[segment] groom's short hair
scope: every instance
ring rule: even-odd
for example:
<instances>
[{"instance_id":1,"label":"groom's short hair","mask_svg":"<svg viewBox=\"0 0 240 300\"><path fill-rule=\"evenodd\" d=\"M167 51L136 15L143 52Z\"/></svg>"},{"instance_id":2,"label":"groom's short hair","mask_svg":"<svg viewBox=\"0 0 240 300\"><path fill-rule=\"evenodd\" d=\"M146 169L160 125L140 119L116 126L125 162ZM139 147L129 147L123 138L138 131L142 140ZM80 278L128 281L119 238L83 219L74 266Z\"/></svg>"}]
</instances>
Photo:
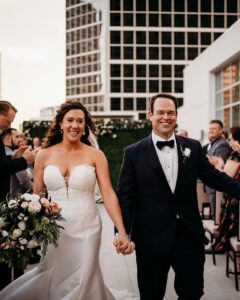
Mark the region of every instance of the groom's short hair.
<instances>
[{"instance_id":1,"label":"groom's short hair","mask_svg":"<svg viewBox=\"0 0 240 300\"><path fill-rule=\"evenodd\" d=\"M161 98L166 98L173 101L177 112L178 105L177 98L174 96L170 94L158 93L160 94L155 95L150 98L149 105L149 109L153 114L154 108L154 104L156 100L156 99Z\"/></svg>"}]
</instances>

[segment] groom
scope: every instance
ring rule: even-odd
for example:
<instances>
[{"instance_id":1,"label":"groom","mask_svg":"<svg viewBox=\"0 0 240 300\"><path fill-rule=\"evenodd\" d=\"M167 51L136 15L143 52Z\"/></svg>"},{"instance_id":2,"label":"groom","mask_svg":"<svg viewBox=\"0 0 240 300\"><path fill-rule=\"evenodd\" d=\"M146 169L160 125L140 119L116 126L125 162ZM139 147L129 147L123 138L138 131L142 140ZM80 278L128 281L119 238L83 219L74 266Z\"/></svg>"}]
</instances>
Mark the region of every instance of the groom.
<instances>
[{"instance_id":1,"label":"groom","mask_svg":"<svg viewBox=\"0 0 240 300\"><path fill-rule=\"evenodd\" d=\"M175 272L175 279L174 286L179 300L195 300L200 299L204 292L203 276L205 256L203 245L207 243L198 209L196 189L197 178L201 179L204 183L213 188L238 198L240 197L240 183L235 182L224 173L217 171L207 160L198 141L174 135L174 131L177 120L177 101L174 96L166 94L158 94L150 99L150 105L149 118L152 124L152 135L126 148L119 179L118 194L126 230L136 245L136 256L138 271L138 283L141 300L158 300L164 298L168 273L171 266Z\"/></svg>"}]
</instances>

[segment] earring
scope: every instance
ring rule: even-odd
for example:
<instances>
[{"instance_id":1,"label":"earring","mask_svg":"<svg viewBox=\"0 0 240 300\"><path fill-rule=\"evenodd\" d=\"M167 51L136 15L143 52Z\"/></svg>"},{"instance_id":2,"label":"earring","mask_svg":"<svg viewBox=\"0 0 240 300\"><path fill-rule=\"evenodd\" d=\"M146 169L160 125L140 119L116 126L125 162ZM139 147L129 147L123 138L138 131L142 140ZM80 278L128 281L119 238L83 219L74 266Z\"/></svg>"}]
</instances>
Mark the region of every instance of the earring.
<instances>
[{"instance_id":1,"label":"earring","mask_svg":"<svg viewBox=\"0 0 240 300\"><path fill-rule=\"evenodd\" d=\"M63 134L63 130L61 126L60 129L61 134Z\"/></svg>"}]
</instances>

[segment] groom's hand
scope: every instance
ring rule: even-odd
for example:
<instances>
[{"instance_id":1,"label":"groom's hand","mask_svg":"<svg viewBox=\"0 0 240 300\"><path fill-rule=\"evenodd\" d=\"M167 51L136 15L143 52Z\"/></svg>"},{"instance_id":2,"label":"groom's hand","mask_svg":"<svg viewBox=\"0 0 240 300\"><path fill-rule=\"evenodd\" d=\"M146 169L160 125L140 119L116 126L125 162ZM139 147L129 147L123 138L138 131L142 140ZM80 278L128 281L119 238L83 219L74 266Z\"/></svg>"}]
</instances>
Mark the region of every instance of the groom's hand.
<instances>
[{"instance_id":1,"label":"groom's hand","mask_svg":"<svg viewBox=\"0 0 240 300\"><path fill-rule=\"evenodd\" d=\"M116 236L113 243L116 248L117 253L122 253L123 255L127 255L133 252L135 248L135 244L129 240L127 236L123 235L120 235Z\"/></svg>"}]
</instances>

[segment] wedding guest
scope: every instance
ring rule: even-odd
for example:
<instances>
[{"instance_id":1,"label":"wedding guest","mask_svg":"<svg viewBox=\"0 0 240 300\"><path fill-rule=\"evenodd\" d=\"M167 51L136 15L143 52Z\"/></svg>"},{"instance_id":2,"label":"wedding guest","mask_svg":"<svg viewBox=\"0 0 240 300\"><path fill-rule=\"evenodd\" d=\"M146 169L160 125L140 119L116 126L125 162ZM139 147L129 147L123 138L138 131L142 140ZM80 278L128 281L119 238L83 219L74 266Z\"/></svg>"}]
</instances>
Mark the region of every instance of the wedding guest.
<instances>
[{"instance_id":1,"label":"wedding guest","mask_svg":"<svg viewBox=\"0 0 240 300\"><path fill-rule=\"evenodd\" d=\"M13 121L18 110L8 101L0 100L0 187L1 185L0 192L0 201L5 200L8 193L10 189L10 175L25 169L27 168L27 164L33 161L35 157L34 153L28 149L22 147L17 151L13 157L6 155L5 148L1 136L4 131L11 127L11 124ZM7 264L1 262L0 267L0 290L2 289L11 282L11 268L9 268Z\"/></svg>"},{"instance_id":2,"label":"wedding guest","mask_svg":"<svg viewBox=\"0 0 240 300\"><path fill-rule=\"evenodd\" d=\"M231 152L231 148L226 140L222 137L223 133L223 123L219 120L212 120L209 125L209 129L208 136L210 142L207 148L207 155L208 157L213 156L217 156L221 157L225 162L229 156ZM205 190L208 195L209 195L209 199L211 210L211 214L213 219L215 218L216 196L216 191L213 189L207 186L205 186Z\"/></svg>"},{"instance_id":3,"label":"wedding guest","mask_svg":"<svg viewBox=\"0 0 240 300\"><path fill-rule=\"evenodd\" d=\"M153 127L151 135L125 149L118 187L118 195L126 230L136 244L137 276L141 300L155 300L164 298L169 270L171 266L175 273L174 286L179 300L189 299L194 300L200 299L203 294L204 282L203 278L205 257L204 248L204 243L208 243L203 227L201 218L199 214L196 187L198 178L213 188L227 193L233 197L240 197L240 182L236 182L224 173L218 171L211 165L205 155L199 142L195 140L175 135L174 132L177 120L177 100L174 96L167 94L159 94L152 97L150 101L150 107L148 115Z\"/></svg>"},{"instance_id":4,"label":"wedding guest","mask_svg":"<svg viewBox=\"0 0 240 300\"><path fill-rule=\"evenodd\" d=\"M178 130L176 134L179 136L180 136L188 138L188 132L186 130L182 129L181 129L179 130Z\"/></svg>"},{"instance_id":5,"label":"wedding guest","mask_svg":"<svg viewBox=\"0 0 240 300\"><path fill-rule=\"evenodd\" d=\"M37 151L41 150L42 145L41 141L39 137L34 137L33 140L33 149Z\"/></svg>"}]
</instances>

